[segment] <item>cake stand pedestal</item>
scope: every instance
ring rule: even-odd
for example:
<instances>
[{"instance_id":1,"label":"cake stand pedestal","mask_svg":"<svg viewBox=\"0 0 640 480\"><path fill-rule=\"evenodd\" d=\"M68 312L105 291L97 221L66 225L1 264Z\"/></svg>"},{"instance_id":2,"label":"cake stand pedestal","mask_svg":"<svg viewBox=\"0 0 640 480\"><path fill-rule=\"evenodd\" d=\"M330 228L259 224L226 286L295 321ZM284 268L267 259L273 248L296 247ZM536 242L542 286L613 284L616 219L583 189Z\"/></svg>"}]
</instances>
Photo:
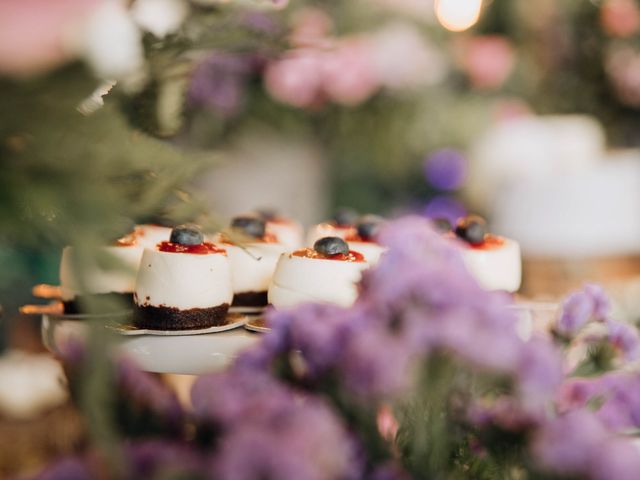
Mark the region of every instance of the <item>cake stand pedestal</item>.
<instances>
[{"instance_id":1,"label":"cake stand pedestal","mask_svg":"<svg viewBox=\"0 0 640 480\"><path fill-rule=\"evenodd\" d=\"M141 369L149 372L197 375L214 372L228 366L239 353L252 345L258 340L259 334L251 333L242 328L227 331L207 334L170 336L142 335L133 336L119 335L115 348L134 360ZM42 326L42 336L44 345L54 354L60 355L62 346L71 339L83 340L88 336L89 328L86 321L51 315L43 315Z\"/></svg>"}]
</instances>

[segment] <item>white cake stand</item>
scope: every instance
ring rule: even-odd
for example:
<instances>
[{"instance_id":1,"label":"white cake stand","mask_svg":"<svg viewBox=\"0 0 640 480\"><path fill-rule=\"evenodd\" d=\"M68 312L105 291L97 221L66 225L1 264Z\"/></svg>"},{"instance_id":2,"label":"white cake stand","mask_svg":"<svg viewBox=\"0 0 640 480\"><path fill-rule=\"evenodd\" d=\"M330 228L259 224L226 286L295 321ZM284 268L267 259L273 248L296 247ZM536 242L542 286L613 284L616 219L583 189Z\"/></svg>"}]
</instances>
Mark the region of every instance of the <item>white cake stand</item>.
<instances>
[{"instance_id":1,"label":"white cake stand","mask_svg":"<svg viewBox=\"0 0 640 480\"><path fill-rule=\"evenodd\" d=\"M145 335L129 336L117 334L116 348L134 360L141 369L149 372L199 375L216 371L226 367L241 351L254 344L259 339L259 334L251 333L241 327L223 332L193 335L179 335L173 336ZM44 314L42 322L42 336L44 345L53 353L57 355L61 353L60 348L71 339L83 340L88 336L89 326L85 321L62 316Z\"/></svg>"}]
</instances>

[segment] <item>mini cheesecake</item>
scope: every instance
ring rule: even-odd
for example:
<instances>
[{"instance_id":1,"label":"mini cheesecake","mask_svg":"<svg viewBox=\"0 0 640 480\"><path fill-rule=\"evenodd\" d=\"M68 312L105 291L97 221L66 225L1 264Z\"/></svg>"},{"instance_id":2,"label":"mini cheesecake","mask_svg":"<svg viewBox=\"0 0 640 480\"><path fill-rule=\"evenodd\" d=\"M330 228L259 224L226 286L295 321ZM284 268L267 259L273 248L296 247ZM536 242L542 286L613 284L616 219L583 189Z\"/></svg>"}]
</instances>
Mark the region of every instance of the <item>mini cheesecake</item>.
<instances>
[{"instance_id":1,"label":"mini cheesecake","mask_svg":"<svg viewBox=\"0 0 640 480\"><path fill-rule=\"evenodd\" d=\"M355 301L358 295L357 283L361 280L362 271L369 267L363 255L350 249L345 241L337 237L326 237L315 242L313 249L305 248L292 253L282 254L278 262L272 283L268 295L269 301L276 309L284 309L308 302L330 303L345 307L351 306Z\"/></svg>"},{"instance_id":2,"label":"mini cheesecake","mask_svg":"<svg viewBox=\"0 0 640 480\"><path fill-rule=\"evenodd\" d=\"M138 243L145 248L153 248L162 242L169 241L172 229L169 227L153 224L145 224L141 225L136 225L135 229L135 233Z\"/></svg>"},{"instance_id":3,"label":"mini cheesecake","mask_svg":"<svg viewBox=\"0 0 640 480\"><path fill-rule=\"evenodd\" d=\"M81 259L77 248L69 245L63 249L60 266L61 299L64 306L64 312L68 314L76 314L82 312L83 299L87 297L110 297L128 306L133 305L133 294L135 287L136 276L143 252L143 248L137 242L135 236L129 235L118 240L111 245L98 248L97 258Z\"/></svg>"},{"instance_id":4,"label":"mini cheesecake","mask_svg":"<svg viewBox=\"0 0 640 480\"><path fill-rule=\"evenodd\" d=\"M262 210L257 213L265 222L265 231L267 235L275 239L277 243L281 244L286 251L293 251L303 246L304 229L300 223L288 218L279 215L274 212L266 210Z\"/></svg>"},{"instance_id":5,"label":"mini cheesecake","mask_svg":"<svg viewBox=\"0 0 640 480\"><path fill-rule=\"evenodd\" d=\"M276 240L274 236L266 232L267 223L261 218L254 216L239 216L232 219L229 235L220 235L221 244L228 254L231 270L232 287L234 294L232 306L237 307L265 307L268 302L267 294L279 257L286 249L284 245ZM232 236L241 240L235 243L231 240Z\"/></svg>"},{"instance_id":6,"label":"mini cheesecake","mask_svg":"<svg viewBox=\"0 0 640 480\"><path fill-rule=\"evenodd\" d=\"M233 296L229 263L226 251L209 242L205 242L202 233L194 226L181 226L173 229L169 241L160 242L155 248L145 249L138 273L134 297L138 312L133 324L139 328L161 330L177 330L200 329L223 325Z\"/></svg>"},{"instance_id":7,"label":"mini cheesecake","mask_svg":"<svg viewBox=\"0 0 640 480\"><path fill-rule=\"evenodd\" d=\"M350 249L361 253L369 264L373 266L377 264L381 256L387 249L377 242L377 236L380 229L384 223L384 219L375 215L366 215L359 219L355 226L355 231L350 234L346 239Z\"/></svg>"},{"instance_id":8,"label":"mini cheesecake","mask_svg":"<svg viewBox=\"0 0 640 480\"><path fill-rule=\"evenodd\" d=\"M514 293L520 289L522 273L520 247L516 241L503 237L487 233L484 220L476 216L468 216L459 221L455 230L456 237L460 240L459 244L462 251L462 256L467 269L484 289L494 291L499 290Z\"/></svg>"},{"instance_id":9,"label":"mini cheesecake","mask_svg":"<svg viewBox=\"0 0 640 480\"><path fill-rule=\"evenodd\" d=\"M307 243L310 247L318 240L327 237L337 237L344 240L357 234L356 229L357 214L352 209L339 209L332 219L313 226L310 230L307 239Z\"/></svg>"}]
</instances>

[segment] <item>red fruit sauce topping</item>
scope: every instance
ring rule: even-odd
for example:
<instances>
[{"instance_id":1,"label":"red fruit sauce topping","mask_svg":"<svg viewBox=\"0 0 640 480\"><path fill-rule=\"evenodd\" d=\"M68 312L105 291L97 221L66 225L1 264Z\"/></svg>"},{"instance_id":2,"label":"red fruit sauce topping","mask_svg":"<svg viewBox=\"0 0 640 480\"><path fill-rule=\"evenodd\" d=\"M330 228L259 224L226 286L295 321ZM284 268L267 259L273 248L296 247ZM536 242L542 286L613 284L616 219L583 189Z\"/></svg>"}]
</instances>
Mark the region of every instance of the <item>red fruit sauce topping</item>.
<instances>
[{"instance_id":1,"label":"red fruit sauce topping","mask_svg":"<svg viewBox=\"0 0 640 480\"><path fill-rule=\"evenodd\" d=\"M118 239L114 242L114 246L123 247L131 247L136 245L137 244L136 239L134 234L130 234L125 236Z\"/></svg>"},{"instance_id":2,"label":"red fruit sauce topping","mask_svg":"<svg viewBox=\"0 0 640 480\"><path fill-rule=\"evenodd\" d=\"M364 262L365 260L364 256L357 252L352 250L347 254L324 255L311 248L306 248L293 252L293 256L308 258L321 259L334 260L350 262Z\"/></svg>"},{"instance_id":3,"label":"red fruit sauce topping","mask_svg":"<svg viewBox=\"0 0 640 480\"><path fill-rule=\"evenodd\" d=\"M486 234L483 243L475 245L469 243L469 247L476 250L491 250L499 248L503 246L505 242L504 238L490 234Z\"/></svg>"},{"instance_id":4,"label":"red fruit sauce topping","mask_svg":"<svg viewBox=\"0 0 640 480\"><path fill-rule=\"evenodd\" d=\"M211 254L222 254L226 255L226 250L220 248L209 242L203 242L202 244L194 245L184 245L167 241L163 241L158 244L158 250L162 252L185 253L202 255Z\"/></svg>"}]
</instances>

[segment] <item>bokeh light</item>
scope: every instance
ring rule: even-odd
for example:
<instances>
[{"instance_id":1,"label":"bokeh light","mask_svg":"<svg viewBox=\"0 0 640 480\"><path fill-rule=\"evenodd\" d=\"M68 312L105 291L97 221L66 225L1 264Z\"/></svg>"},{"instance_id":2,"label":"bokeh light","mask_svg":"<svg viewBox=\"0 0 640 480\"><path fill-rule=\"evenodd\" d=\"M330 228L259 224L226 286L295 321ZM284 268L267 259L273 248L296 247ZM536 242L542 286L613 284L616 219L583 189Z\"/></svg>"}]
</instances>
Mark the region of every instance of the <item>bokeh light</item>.
<instances>
[{"instance_id":1,"label":"bokeh light","mask_svg":"<svg viewBox=\"0 0 640 480\"><path fill-rule=\"evenodd\" d=\"M482 6L482 0L436 0L435 5L435 10L436 16L443 27L450 31L457 32L467 30L477 23L479 18Z\"/></svg>"}]
</instances>

